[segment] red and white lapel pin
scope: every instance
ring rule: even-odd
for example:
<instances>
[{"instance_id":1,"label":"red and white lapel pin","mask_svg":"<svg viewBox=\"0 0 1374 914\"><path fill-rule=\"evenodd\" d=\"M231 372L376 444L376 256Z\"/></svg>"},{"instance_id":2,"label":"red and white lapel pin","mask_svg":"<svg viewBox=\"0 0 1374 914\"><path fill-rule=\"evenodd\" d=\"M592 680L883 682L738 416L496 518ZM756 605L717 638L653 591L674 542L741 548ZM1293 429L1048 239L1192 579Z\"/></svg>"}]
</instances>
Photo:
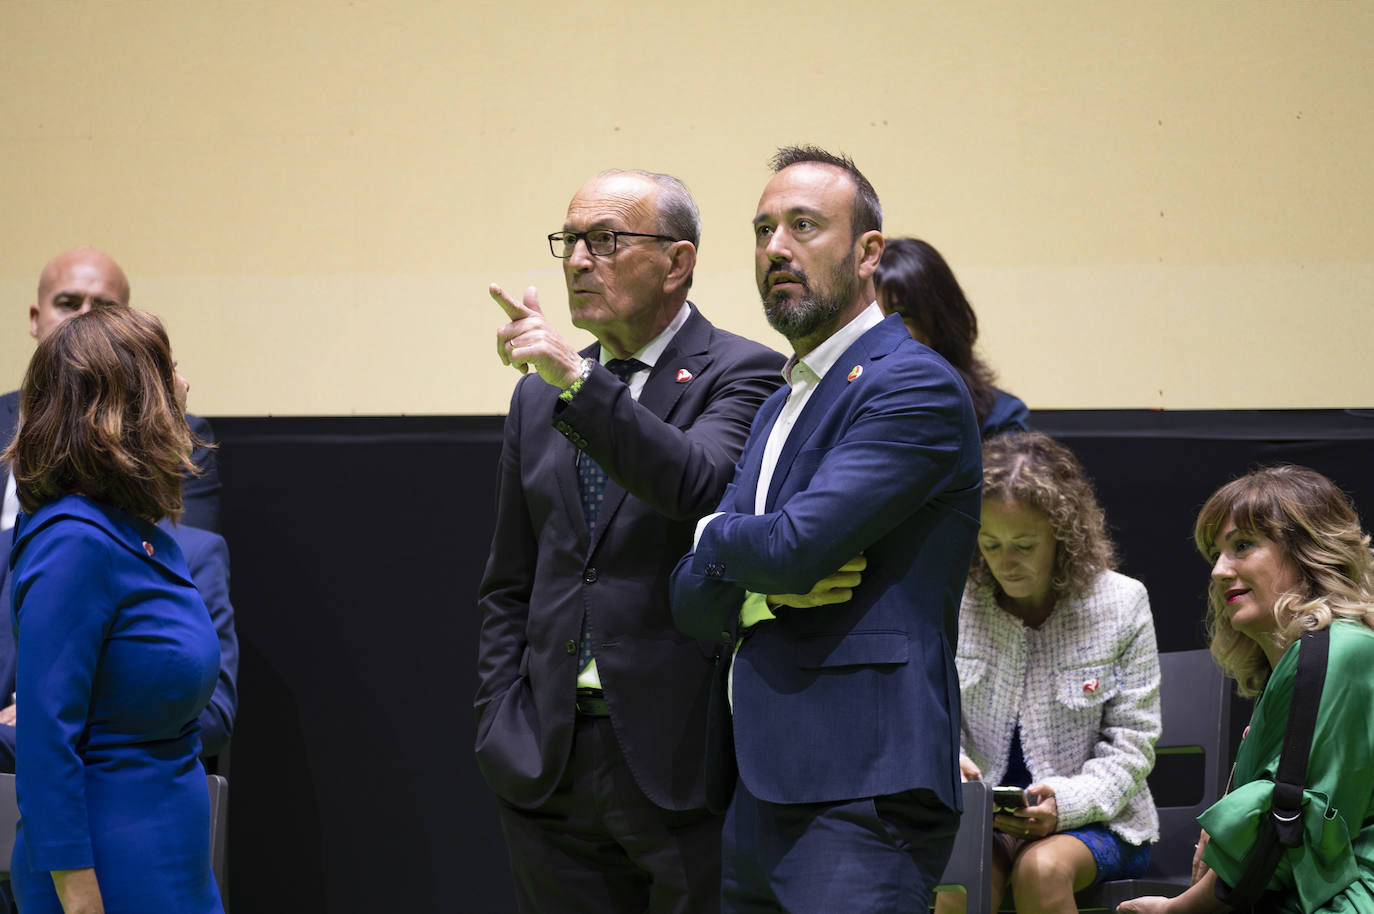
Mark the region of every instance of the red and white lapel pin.
<instances>
[{"instance_id":1,"label":"red and white lapel pin","mask_svg":"<svg viewBox=\"0 0 1374 914\"><path fill-rule=\"evenodd\" d=\"M692 373L687 369L681 367L674 378L677 383L685 383L690 381L693 377Z\"/></svg>"}]
</instances>

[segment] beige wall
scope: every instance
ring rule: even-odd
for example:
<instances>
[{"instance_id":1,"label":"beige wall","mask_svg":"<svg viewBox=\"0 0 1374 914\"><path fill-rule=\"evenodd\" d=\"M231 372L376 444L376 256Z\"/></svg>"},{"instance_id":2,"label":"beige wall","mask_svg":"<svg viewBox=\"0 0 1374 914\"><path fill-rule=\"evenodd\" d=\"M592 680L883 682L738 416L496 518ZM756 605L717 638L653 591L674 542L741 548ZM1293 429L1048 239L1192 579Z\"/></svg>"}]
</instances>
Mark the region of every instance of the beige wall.
<instances>
[{"instance_id":1,"label":"beige wall","mask_svg":"<svg viewBox=\"0 0 1374 914\"><path fill-rule=\"evenodd\" d=\"M133 280L135 303L163 315L193 389L192 408L204 414L503 413L515 375L496 360L492 335L502 317L484 287L536 285L561 321L567 311L561 276L543 244L579 182L604 166L642 167L679 173L697 192L706 226L694 297L717 323L782 346L758 314L748 224L774 147L807 140L852 153L882 194L890 234L917 233L945 252L980 312L985 356L1033 407L1326 407L1374 404L1374 1L1221 3L1186 0L752 4L712 0L686 5L384 0L0 0L0 304L0 387L15 386L31 349L25 315L41 263L63 247L94 243L121 260Z\"/></svg>"}]
</instances>

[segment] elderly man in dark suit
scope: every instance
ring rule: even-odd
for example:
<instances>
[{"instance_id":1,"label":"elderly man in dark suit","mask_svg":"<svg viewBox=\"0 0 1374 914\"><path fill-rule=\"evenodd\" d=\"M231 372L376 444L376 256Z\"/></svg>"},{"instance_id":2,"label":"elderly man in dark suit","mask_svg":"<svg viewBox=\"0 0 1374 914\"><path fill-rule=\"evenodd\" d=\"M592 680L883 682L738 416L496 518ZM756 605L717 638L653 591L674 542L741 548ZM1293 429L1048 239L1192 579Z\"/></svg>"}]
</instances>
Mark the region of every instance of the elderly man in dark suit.
<instances>
[{"instance_id":1,"label":"elderly man in dark suit","mask_svg":"<svg viewBox=\"0 0 1374 914\"><path fill-rule=\"evenodd\" d=\"M673 573L673 612L684 633L725 639L735 651L731 672L718 683L713 800L730 799L724 831L724 906L725 911L924 912L957 830L959 800L959 691L954 659L959 601L979 525L981 470L979 431L972 403L954 368L910 337L898 316L882 317L871 281L883 249L878 195L850 160L810 147L780 150L754 219L756 274L769 322L793 344L786 385L760 409L734 479L716 513L701 520L694 549Z\"/></svg>"},{"instance_id":2,"label":"elderly man in dark suit","mask_svg":"<svg viewBox=\"0 0 1374 914\"><path fill-rule=\"evenodd\" d=\"M712 326L687 298L701 229L697 208L682 181L666 175L630 171L593 176L572 198L562 230L548 238L553 255L562 259L574 326L590 331L597 341L579 353L546 322L533 287L518 304L493 285L492 294L511 320L496 334L501 360L531 373L518 383L511 402L497 482L498 521L480 592L476 754L482 773L498 797L522 911L689 912L718 910L720 818L706 810L703 759L706 698L720 643L687 638L673 629L666 583L676 557L689 546L694 522L715 504L728 481L757 407L780 384L781 355Z\"/></svg>"}]
</instances>

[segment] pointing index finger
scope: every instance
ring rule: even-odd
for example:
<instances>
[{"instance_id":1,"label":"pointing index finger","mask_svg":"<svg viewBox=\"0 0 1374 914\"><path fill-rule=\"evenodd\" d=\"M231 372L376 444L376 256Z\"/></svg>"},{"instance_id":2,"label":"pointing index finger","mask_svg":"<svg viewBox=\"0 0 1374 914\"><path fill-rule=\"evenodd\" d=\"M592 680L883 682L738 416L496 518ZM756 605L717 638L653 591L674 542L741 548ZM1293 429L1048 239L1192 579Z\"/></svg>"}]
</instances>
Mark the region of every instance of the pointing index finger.
<instances>
[{"instance_id":1,"label":"pointing index finger","mask_svg":"<svg viewBox=\"0 0 1374 914\"><path fill-rule=\"evenodd\" d=\"M491 298L499 304L512 322L529 316L533 313L541 313L538 304L535 287L531 286L526 292L524 305L518 303L508 296L499 284L491 283L489 287ZM528 305L532 302L534 306L532 310Z\"/></svg>"}]
</instances>

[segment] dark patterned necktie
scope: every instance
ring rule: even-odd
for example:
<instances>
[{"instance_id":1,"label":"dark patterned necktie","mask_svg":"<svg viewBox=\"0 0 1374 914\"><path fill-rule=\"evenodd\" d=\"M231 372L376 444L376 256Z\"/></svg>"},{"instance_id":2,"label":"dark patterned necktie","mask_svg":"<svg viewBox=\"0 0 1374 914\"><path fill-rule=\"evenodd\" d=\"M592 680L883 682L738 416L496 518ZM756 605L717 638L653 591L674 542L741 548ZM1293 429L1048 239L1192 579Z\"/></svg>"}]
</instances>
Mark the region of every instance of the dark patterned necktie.
<instances>
[{"instance_id":1,"label":"dark patterned necktie","mask_svg":"<svg viewBox=\"0 0 1374 914\"><path fill-rule=\"evenodd\" d=\"M586 454L578 451L578 470L581 499L589 534L594 533L599 511L604 498L607 476L600 466ZM629 377L635 372L650 367L636 359L611 359L604 366L623 383L628 383ZM593 661L593 652L591 643L589 618L584 611L580 640L579 671L584 670Z\"/></svg>"}]
</instances>

